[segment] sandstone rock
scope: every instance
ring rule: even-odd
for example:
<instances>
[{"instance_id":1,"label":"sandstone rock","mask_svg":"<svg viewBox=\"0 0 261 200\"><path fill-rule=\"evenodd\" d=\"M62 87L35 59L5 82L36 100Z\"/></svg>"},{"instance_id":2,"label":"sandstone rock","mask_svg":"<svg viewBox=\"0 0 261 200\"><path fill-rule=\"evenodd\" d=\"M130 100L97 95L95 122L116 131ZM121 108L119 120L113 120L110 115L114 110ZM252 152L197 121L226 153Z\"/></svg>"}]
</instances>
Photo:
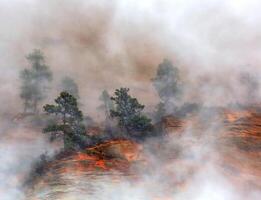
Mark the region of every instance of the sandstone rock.
<instances>
[{"instance_id":1,"label":"sandstone rock","mask_svg":"<svg viewBox=\"0 0 261 200\"><path fill-rule=\"evenodd\" d=\"M86 149L87 151L88 152L93 153L99 156L102 156L110 158L119 158L124 159L130 162L138 160L139 158L142 147L142 146L132 141L128 140L113 140L95 146L91 148Z\"/></svg>"}]
</instances>

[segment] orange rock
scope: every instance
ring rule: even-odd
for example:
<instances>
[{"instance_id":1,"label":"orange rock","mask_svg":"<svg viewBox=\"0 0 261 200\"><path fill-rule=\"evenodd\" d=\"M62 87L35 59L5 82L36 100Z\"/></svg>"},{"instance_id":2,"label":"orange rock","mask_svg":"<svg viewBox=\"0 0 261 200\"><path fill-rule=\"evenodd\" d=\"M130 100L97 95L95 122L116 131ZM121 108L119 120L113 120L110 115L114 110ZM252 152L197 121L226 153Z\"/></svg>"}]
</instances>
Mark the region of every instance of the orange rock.
<instances>
[{"instance_id":1,"label":"orange rock","mask_svg":"<svg viewBox=\"0 0 261 200\"><path fill-rule=\"evenodd\" d=\"M138 160L140 157L140 153L142 149L142 146L132 141L128 140L112 140L93 147L92 148L88 148L87 151L92 152L94 152L101 155L105 157L118 158L124 159L130 162Z\"/></svg>"}]
</instances>

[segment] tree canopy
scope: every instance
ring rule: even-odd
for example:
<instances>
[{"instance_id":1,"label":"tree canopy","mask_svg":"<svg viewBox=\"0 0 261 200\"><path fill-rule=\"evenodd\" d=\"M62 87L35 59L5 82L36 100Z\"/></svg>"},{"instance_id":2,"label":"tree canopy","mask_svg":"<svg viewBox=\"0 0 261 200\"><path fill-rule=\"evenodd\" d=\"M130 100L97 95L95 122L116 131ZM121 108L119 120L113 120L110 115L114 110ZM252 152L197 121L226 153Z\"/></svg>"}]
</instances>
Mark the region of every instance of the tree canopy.
<instances>
[{"instance_id":1,"label":"tree canopy","mask_svg":"<svg viewBox=\"0 0 261 200\"><path fill-rule=\"evenodd\" d=\"M42 52L39 50L35 50L26 57L28 61L31 65L31 68L22 70L20 74L20 78L22 82L20 97L24 100L24 112L27 112L29 110L35 113L37 110L38 103L45 98L47 94L47 90L49 89L48 84L52 79L52 74L49 68L45 63L44 57Z\"/></svg>"},{"instance_id":2,"label":"tree canopy","mask_svg":"<svg viewBox=\"0 0 261 200\"><path fill-rule=\"evenodd\" d=\"M166 106L165 111L167 110L170 112L174 111L176 106L175 104L180 100L181 94L182 93L181 86L181 82L178 68L173 66L173 65L170 60L164 59L162 63L160 64L159 65L157 70L156 75L152 80L154 86L162 102L162 104L158 108L162 110L158 111L159 112L163 111L162 106Z\"/></svg>"},{"instance_id":3,"label":"tree canopy","mask_svg":"<svg viewBox=\"0 0 261 200\"><path fill-rule=\"evenodd\" d=\"M165 59L164 60L161 64L159 64L155 78L152 79L153 83L153 84L159 95L161 99L165 102L169 100L170 98L175 97L179 97L181 91L180 88L180 79L179 72L178 68L174 67L172 63L169 60Z\"/></svg>"},{"instance_id":4,"label":"tree canopy","mask_svg":"<svg viewBox=\"0 0 261 200\"><path fill-rule=\"evenodd\" d=\"M47 114L51 114L55 115L56 119L53 123L48 125L43 131L46 132L63 133L64 147L64 148L68 149L69 148L76 148L84 146L84 141L86 138L85 132L85 127L83 124L83 116L82 112L78 109L78 105L77 100L74 96L64 91L65 92L61 92L60 96L56 99L55 100L56 105L50 105L48 104L44 106L44 110Z\"/></svg>"},{"instance_id":5,"label":"tree canopy","mask_svg":"<svg viewBox=\"0 0 261 200\"><path fill-rule=\"evenodd\" d=\"M144 115L143 116L142 112L145 106L140 104L137 99L132 97L128 94L129 90L128 88L119 88L121 89L116 89L115 93L115 96L111 98L114 102L116 106L115 110L111 110L111 116L117 118L119 123L119 126L125 130L126 130L127 134L133 136L138 133L138 136L142 137L141 133L146 133L146 132L151 130L152 126L151 124L151 120Z\"/></svg>"}]
</instances>

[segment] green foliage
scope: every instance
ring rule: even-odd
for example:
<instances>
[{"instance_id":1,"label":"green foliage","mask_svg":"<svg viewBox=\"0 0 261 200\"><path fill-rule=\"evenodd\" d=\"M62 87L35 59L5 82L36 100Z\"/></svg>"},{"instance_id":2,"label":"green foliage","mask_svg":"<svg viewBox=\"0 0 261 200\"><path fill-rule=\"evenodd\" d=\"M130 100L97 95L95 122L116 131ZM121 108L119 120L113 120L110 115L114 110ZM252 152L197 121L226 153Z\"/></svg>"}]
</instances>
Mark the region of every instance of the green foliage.
<instances>
[{"instance_id":1,"label":"green foliage","mask_svg":"<svg viewBox=\"0 0 261 200\"><path fill-rule=\"evenodd\" d=\"M37 106L39 101L43 100L46 96L46 95L48 88L48 82L52 80L52 74L48 66L44 64L44 57L41 51L39 50L34 50L32 53L27 56L27 59L31 65L31 69L26 69L22 70L20 74L20 78L22 82L20 97L25 100L24 101L24 112L27 112L29 110L35 112L37 111Z\"/></svg>"},{"instance_id":2,"label":"green foliage","mask_svg":"<svg viewBox=\"0 0 261 200\"><path fill-rule=\"evenodd\" d=\"M82 112L78 109L78 105L77 100L74 96L64 91L65 92L61 92L60 96L56 99L55 100L56 105L50 105L48 104L44 106L44 111L48 114L56 115L57 119L53 124L49 124L46 128L44 128L43 132L59 132L63 133L64 145L64 149L77 148L83 146L84 146L85 132L85 127L83 124L83 116Z\"/></svg>"},{"instance_id":3,"label":"green foliage","mask_svg":"<svg viewBox=\"0 0 261 200\"><path fill-rule=\"evenodd\" d=\"M115 96L111 98L114 102L116 106L115 110L111 110L111 116L114 117L118 118L119 124L121 128L125 129L128 134L133 134L139 133L139 136L142 137L140 134L141 132L145 133L151 130L152 126L151 124L151 120L141 113L145 106L140 104L137 99L132 97L128 94L129 90L128 88L119 88L121 89L116 89L115 94Z\"/></svg>"},{"instance_id":4,"label":"green foliage","mask_svg":"<svg viewBox=\"0 0 261 200\"><path fill-rule=\"evenodd\" d=\"M132 130L140 132L151 130L152 127L151 123L151 119L150 119L144 115L136 115L131 119L130 123L130 127L132 127Z\"/></svg>"},{"instance_id":5,"label":"green foliage","mask_svg":"<svg viewBox=\"0 0 261 200\"><path fill-rule=\"evenodd\" d=\"M180 85L180 81L179 72L178 68L174 67L172 63L169 60L165 59L164 60L158 67L156 76L153 80L152 78L153 84L158 93L160 97L163 101L164 103L168 101L170 101L170 99L174 97L179 98L181 93Z\"/></svg>"},{"instance_id":6,"label":"green foliage","mask_svg":"<svg viewBox=\"0 0 261 200\"><path fill-rule=\"evenodd\" d=\"M62 91L65 91L72 95L76 98L78 99L79 97L79 91L78 86L75 81L71 78L70 77L66 77L62 79L62 81L61 85Z\"/></svg>"}]
</instances>

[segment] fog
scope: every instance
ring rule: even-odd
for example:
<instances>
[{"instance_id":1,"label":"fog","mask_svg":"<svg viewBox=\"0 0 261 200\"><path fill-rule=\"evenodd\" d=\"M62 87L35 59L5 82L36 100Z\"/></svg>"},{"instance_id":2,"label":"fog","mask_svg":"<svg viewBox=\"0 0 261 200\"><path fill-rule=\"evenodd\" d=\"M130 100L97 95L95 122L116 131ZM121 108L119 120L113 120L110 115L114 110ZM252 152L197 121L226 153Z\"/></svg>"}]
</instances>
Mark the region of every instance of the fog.
<instances>
[{"instance_id":1,"label":"fog","mask_svg":"<svg viewBox=\"0 0 261 200\"><path fill-rule=\"evenodd\" d=\"M0 168L0 194L4 200L23 199L23 195L17 184L6 183L6 179L13 177L17 183L17 174L16 170L20 170L20 164L25 163L21 170L28 171L31 163L39 154L44 152L41 147L46 146L45 138L41 137L33 142L25 143L18 138L6 142L3 138L22 133L26 135L31 135L32 130L24 130L19 127L8 127L14 116L23 111L23 103L18 95L20 91L19 72L23 69L29 67L25 56L34 49L41 49L44 53L48 64L54 75L51 92L46 100L41 103L51 102L58 93L57 87L64 76L70 76L78 83L80 94L80 101L83 106L84 113L90 115L97 121L103 117L96 109L100 104L98 97L105 88L112 94L115 89L121 87L129 87L132 93L145 105L148 111L153 110L155 105L159 102L159 98L151 82L158 66L165 57L171 60L175 66L179 68L184 82L184 95L181 102L198 102L207 106L224 106L234 103L248 103L259 104L261 99L261 86L254 90L241 82L239 77L243 73L248 73L261 84L261 47L260 43L261 33L261 2L257 0L146 0L139 1L123 0L100 1L88 0L0 0L0 68L1 72L0 87L1 102L0 113L1 122L9 115L11 119L1 125L0 146L1 161L7 165ZM208 199L213 187L219 189L221 196L214 199L231 200L238 199L232 189L224 190L229 187L212 167L207 168L213 176L218 178L213 181L207 178L205 185L197 197L188 196L176 198L202 200ZM200 180L205 179L199 173ZM138 199L147 199L140 197L138 192ZM10 171L10 166L16 169Z\"/></svg>"},{"instance_id":2,"label":"fog","mask_svg":"<svg viewBox=\"0 0 261 200\"><path fill-rule=\"evenodd\" d=\"M38 130L33 129L25 126L20 123L20 125L16 123L7 116L3 117L1 115L1 119L0 140L0 158L1 162L0 171L0 195L3 200L25 199L24 188L24 183L31 169L31 167L41 154L46 153L49 155L53 155L54 151L60 147L55 147L49 143L48 139Z\"/></svg>"},{"instance_id":3,"label":"fog","mask_svg":"<svg viewBox=\"0 0 261 200\"><path fill-rule=\"evenodd\" d=\"M2 101L7 103L9 108L20 109L17 87L19 85L18 78L19 70L28 67L25 57L32 49L37 48L42 49L46 56L46 61L53 71L55 76L54 87L62 76L69 75L75 79L79 85L83 103L89 113L95 114L99 95L103 89L107 89L111 92L116 88L123 86L128 87L148 106L158 103L157 95L150 82L159 63L165 58L170 59L183 73L184 77L189 83L186 101L192 98L211 104L226 104L232 101L245 98L245 94L237 82L238 73L248 72L253 74L259 78L261 69L259 53L261 48L258 42L261 31L259 27L261 15L258 11L260 1L144 1L140 2L124 1L72 1L65 0L47 1L13 1L2 1L0 6L1 12L0 20L1 24L0 46L2 75L1 93L9 92ZM200 79L211 82L202 88L199 84Z\"/></svg>"}]
</instances>

